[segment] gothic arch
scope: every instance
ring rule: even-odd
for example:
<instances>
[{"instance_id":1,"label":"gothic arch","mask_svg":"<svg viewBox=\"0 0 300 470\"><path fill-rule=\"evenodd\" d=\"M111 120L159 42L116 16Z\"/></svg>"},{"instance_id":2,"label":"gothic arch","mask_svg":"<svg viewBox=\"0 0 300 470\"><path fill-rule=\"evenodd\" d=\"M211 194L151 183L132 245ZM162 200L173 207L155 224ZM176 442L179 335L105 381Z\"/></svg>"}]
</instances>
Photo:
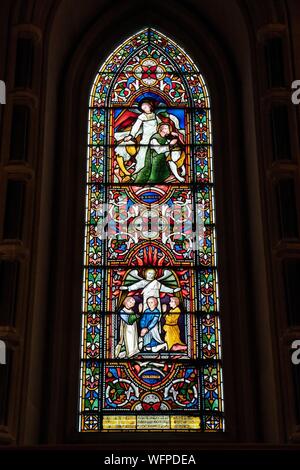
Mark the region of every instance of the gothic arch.
<instances>
[{"instance_id":1,"label":"gothic arch","mask_svg":"<svg viewBox=\"0 0 300 470\"><path fill-rule=\"evenodd\" d=\"M238 119L239 105L235 97L238 86L238 80L231 66L231 60L226 58L216 39L208 33L205 35L205 25L203 23L202 38L199 40L199 29L197 36L191 33L196 27L195 23L191 28L191 19L188 28L190 33L183 46L190 51L194 51L195 60L200 64L210 86L215 116L215 136L216 154L225 155L226 165L221 163L216 171L216 183L219 194L217 205L219 213L219 224L225 229L218 237L223 248L220 252L220 275L223 279L221 290L225 311L229 312L223 323L224 361L228 357L225 374L234 375L230 344L235 343L235 347L241 351L240 361L249 361L241 355L248 355L247 348L246 318L240 318L235 310L230 309L230 292L234 292L236 304L243 305L243 311L247 310L244 290L242 286L236 290L234 282L230 285L229 265L235 266L234 273L244 270L244 262L241 256L244 252L242 248L236 252L230 260L226 257L226 247L233 238L238 244L242 243L243 236L237 237L245 228L234 214L240 213L241 209L232 207L239 204L240 199L234 196L226 203L221 196L224 192L222 181L232 181L232 192L238 194L242 185L240 166L243 164L238 157L240 144L235 137L240 124ZM108 33L105 41L108 41L109 33L102 29L103 18L86 34L78 47L78 52L71 60L61 93L64 111L62 124L67 126L59 146L62 154L73 154L77 166L76 186L80 187L79 183L84 177L84 164L82 159L85 143L85 116L82 110L85 109L89 86L99 57L105 57L108 50L113 50L114 45L109 47L99 38ZM233 422L228 421L228 433L224 439L229 438L234 421L239 419L240 414L247 413L246 409L238 407L236 399L234 403L228 398L227 411ZM73 395L69 415L69 430L74 429L74 412L76 408L76 397ZM249 403L253 398L251 390L247 384L246 372L241 368L241 375L245 374L243 389ZM79 205L79 210L70 224L80 228L83 215L83 207ZM72 350L75 352L78 345L75 338L78 331L78 325L71 325L73 342ZM239 325L238 329L245 332L232 339L231 321ZM74 240L75 253L80 253L82 242L81 235L77 233L78 239ZM76 273L76 280L80 279L80 262L78 257L77 266L70 267L70 272ZM75 132L78 137L77 143L69 137L70 125L75 127ZM173 31L175 23L169 20L160 29ZM79 296L73 297L71 309L75 311L80 303ZM247 418L249 425L245 433L251 435L252 412ZM71 115L71 109L76 109L81 118L74 121ZM235 221L236 227L226 225L226 219ZM222 122L222 112L229 116L225 123ZM83 188L78 196L78 202L83 200ZM69 162L67 171L74 171L73 165ZM196 50L195 45L200 40L201 47ZM232 390L227 392L229 396L233 394L234 384ZM75 381L69 382L76 389ZM100 43L104 52L99 51ZM75 291L79 293L79 284ZM74 370L71 374L74 381ZM111 44L116 44L113 38ZM68 393L73 394L70 388ZM235 341L240 341L239 346ZM55 393L60 393L58 388ZM129 27L125 24L125 30ZM88 56L89 62L85 61Z\"/></svg>"}]
</instances>

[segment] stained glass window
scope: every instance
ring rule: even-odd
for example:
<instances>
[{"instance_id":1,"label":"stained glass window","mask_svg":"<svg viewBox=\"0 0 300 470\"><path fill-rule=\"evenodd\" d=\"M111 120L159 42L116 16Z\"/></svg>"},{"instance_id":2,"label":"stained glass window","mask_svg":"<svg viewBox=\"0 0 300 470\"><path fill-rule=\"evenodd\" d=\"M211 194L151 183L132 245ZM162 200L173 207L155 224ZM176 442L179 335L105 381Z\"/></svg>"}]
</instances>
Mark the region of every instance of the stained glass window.
<instances>
[{"instance_id":1,"label":"stained glass window","mask_svg":"<svg viewBox=\"0 0 300 470\"><path fill-rule=\"evenodd\" d=\"M210 99L204 79L194 62L178 45L155 29L147 28L132 36L113 52L100 68L95 78L90 94L88 128L86 205L86 222L84 254L79 414L78 427L81 432L114 431L193 431L212 432L224 430L223 391L217 266Z\"/></svg>"}]
</instances>

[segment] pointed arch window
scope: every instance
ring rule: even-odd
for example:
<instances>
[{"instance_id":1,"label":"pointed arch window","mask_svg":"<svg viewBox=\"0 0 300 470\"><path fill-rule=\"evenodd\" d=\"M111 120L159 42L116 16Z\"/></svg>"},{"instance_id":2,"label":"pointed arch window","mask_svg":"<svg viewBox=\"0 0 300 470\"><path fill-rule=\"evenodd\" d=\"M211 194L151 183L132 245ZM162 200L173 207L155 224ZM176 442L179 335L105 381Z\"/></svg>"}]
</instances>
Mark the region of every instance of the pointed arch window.
<instances>
[{"instance_id":1,"label":"pointed arch window","mask_svg":"<svg viewBox=\"0 0 300 470\"><path fill-rule=\"evenodd\" d=\"M224 431L221 350L217 267L210 97L203 77L192 60L178 45L155 29L147 28L132 36L113 52L100 68L92 86L89 103L86 200L86 223L84 255L79 415L78 424L80 432L103 431Z\"/></svg>"}]
</instances>

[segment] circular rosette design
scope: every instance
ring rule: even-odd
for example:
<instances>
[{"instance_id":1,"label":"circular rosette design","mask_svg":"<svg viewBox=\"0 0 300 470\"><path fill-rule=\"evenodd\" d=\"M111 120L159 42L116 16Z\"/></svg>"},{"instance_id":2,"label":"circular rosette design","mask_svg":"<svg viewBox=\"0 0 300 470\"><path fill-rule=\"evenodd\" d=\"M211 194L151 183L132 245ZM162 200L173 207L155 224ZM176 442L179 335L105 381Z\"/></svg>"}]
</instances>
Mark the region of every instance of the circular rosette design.
<instances>
[{"instance_id":1,"label":"circular rosette design","mask_svg":"<svg viewBox=\"0 0 300 470\"><path fill-rule=\"evenodd\" d=\"M160 234L168 231L168 222L167 218L162 216L160 209L152 208L148 208L140 210L140 216L135 219L133 223L134 228L139 234L141 239L154 239L158 238Z\"/></svg>"},{"instance_id":2,"label":"circular rosette design","mask_svg":"<svg viewBox=\"0 0 300 470\"><path fill-rule=\"evenodd\" d=\"M153 59L147 58L135 67L133 72L136 78L142 82L146 86L151 86L155 85L158 81L163 79L165 75L165 69L160 65Z\"/></svg>"},{"instance_id":3,"label":"circular rosette design","mask_svg":"<svg viewBox=\"0 0 300 470\"><path fill-rule=\"evenodd\" d=\"M178 233L171 234L164 238L164 242L176 255L178 259L194 259L194 254L193 250L194 246L194 242L192 236L187 235L181 232L176 232Z\"/></svg>"},{"instance_id":4,"label":"circular rosette design","mask_svg":"<svg viewBox=\"0 0 300 470\"><path fill-rule=\"evenodd\" d=\"M135 239L132 237L127 233L119 232L115 237L108 240L108 249L110 254L110 258L112 259L116 259L120 256L125 255L129 250L131 246L131 244L135 244Z\"/></svg>"},{"instance_id":5,"label":"circular rosette design","mask_svg":"<svg viewBox=\"0 0 300 470\"><path fill-rule=\"evenodd\" d=\"M105 397L106 399L106 406L109 408L120 408L118 407L124 408L128 403L137 399L138 391L137 387L135 387L130 380L118 378L110 381L106 389Z\"/></svg>"},{"instance_id":6,"label":"circular rosette design","mask_svg":"<svg viewBox=\"0 0 300 470\"><path fill-rule=\"evenodd\" d=\"M189 379L175 379L165 390L165 398L167 401L177 405L183 408L197 408L198 402L198 395L196 383L193 379L193 373Z\"/></svg>"}]
</instances>

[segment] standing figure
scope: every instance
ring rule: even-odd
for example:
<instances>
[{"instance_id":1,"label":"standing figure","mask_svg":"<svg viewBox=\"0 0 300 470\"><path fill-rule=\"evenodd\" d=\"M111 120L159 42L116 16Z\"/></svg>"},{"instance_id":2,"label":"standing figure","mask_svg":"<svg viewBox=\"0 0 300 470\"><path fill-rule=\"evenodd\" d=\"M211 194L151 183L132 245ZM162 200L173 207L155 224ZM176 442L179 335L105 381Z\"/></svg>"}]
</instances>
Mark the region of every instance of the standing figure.
<instances>
[{"instance_id":1,"label":"standing figure","mask_svg":"<svg viewBox=\"0 0 300 470\"><path fill-rule=\"evenodd\" d=\"M139 352L138 345L138 341L137 320L139 316L133 312L133 308L135 304L135 299L129 296L124 299L123 303L123 307L120 311L119 314L121 318L120 327L120 339L115 349L115 357L123 358L127 357L128 358L133 356Z\"/></svg>"},{"instance_id":2,"label":"standing figure","mask_svg":"<svg viewBox=\"0 0 300 470\"><path fill-rule=\"evenodd\" d=\"M185 351L187 348L186 344L181 341L180 336L180 331L178 323L179 318L181 311L179 305L179 299L176 297L172 297L170 300L170 308L169 312L165 316L165 323L163 329L165 332L165 340L168 346L168 350L173 351Z\"/></svg>"},{"instance_id":3,"label":"standing figure","mask_svg":"<svg viewBox=\"0 0 300 470\"><path fill-rule=\"evenodd\" d=\"M130 175L130 174L123 164L131 159L131 155L128 151L128 148L137 145L135 139L141 134L141 139L139 143L139 148L135 156L135 164L134 173L139 172L144 165L146 153L147 151L151 136L156 133L159 121L154 111L154 103L150 100L144 99L138 104L141 112L137 117L130 131L115 132L115 137L119 144L116 148L115 151L119 165L124 173L124 169L126 175Z\"/></svg>"},{"instance_id":4,"label":"standing figure","mask_svg":"<svg viewBox=\"0 0 300 470\"><path fill-rule=\"evenodd\" d=\"M167 345L161 338L159 330L159 323L161 314L158 308L158 301L156 297L149 297L147 300L147 307L144 312L140 320L140 324L141 332L140 334L143 339L143 346L146 351L158 352L158 351L167 349Z\"/></svg>"}]
</instances>

